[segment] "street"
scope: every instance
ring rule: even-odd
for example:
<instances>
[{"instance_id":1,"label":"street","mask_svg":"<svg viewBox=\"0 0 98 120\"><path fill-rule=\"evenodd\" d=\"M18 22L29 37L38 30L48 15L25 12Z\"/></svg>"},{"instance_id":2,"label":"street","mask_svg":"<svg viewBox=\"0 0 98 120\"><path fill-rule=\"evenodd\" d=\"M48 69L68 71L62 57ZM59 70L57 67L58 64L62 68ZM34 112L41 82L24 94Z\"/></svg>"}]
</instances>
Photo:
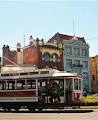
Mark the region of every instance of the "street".
<instances>
[{"instance_id":1,"label":"street","mask_svg":"<svg viewBox=\"0 0 98 120\"><path fill-rule=\"evenodd\" d=\"M2 113L1 111L0 116L0 120L98 120L98 110L94 110L94 112L84 113L3 113L5 112Z\"/></svg>"}]
</instances>

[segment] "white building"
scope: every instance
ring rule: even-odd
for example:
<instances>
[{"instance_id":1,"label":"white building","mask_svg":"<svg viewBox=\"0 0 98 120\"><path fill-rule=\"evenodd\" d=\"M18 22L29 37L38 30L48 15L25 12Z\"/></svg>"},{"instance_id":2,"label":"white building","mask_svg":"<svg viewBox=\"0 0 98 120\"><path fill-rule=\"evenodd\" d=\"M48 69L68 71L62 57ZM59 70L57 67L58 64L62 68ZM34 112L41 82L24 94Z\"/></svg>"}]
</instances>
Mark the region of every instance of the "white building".
<instances>
[{"instance_id":1,"label":"white building","mask_svg":"<svg viewBox=\"0 0 98 120\"><path fill-rule=\"evenodd\" d=\"M89 91L90 89L90 85L89 70L89 46L86 42L82 41L75 37L71 38L73 39L67 40L63 40L64 48L64 70L68 72L75 72L79 74L80 76L81 74L83 78L83 82L84 90Z\"/></svg>"},{"instance_id":2,"label":"white building","mask_svg":"<svg viewBox=\"0 0 98 120\"><path fill-rule=\"evenodd\" d=\"M89 46L86 42L84 38L85 37L78 37L66 35L58 33L56 33L49 41L49 42L53 42L57 41L57 44L61 42L63 45L63 57L64 67L64 71L71 72L73 72L77 73L82 76L83 80L83 84L84 90L88 91L89 92L91 88L90 86L91 86L89 67Z\"/></svg>"}]
</instances>

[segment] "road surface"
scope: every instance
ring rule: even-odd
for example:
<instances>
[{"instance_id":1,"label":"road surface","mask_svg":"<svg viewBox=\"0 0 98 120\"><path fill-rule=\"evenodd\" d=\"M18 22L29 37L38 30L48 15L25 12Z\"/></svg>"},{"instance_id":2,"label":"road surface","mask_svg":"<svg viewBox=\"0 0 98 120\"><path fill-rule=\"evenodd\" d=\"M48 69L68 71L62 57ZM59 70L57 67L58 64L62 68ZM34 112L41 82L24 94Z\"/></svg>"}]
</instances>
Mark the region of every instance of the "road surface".
<instances>
[{"instance_id":1,"label":"road surface","mask_svg":"<svg viewBox=\"0 0 98 120\"><path fill-rule=\"evenodd\" d=\"M0 120L98 120L98 110L94 110L94 112L84 113L3 113L5 112L2 113L1 111L0 116Z\"/></svg>"}]
</instances>

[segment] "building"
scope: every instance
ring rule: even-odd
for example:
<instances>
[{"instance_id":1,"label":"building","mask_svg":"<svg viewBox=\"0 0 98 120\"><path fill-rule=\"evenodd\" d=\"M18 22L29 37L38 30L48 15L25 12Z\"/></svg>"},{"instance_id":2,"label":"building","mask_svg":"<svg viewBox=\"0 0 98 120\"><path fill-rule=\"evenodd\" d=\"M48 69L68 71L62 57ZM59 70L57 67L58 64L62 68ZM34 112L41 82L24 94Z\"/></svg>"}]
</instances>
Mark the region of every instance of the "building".
<instances>
[{"instance_id":1,"label":"building","mask_svg":"<svg viewBox=\"0 0 98 120\"><path fill-rule=\"evenodd\" d=\"M52 44L48 43L44 43L44 41L42 38L41 40L37 38L38 39L34 40L33 39L31 35L29 41L30 44L27 46L23 48L23 63L26 64L32 64L34 65L38 68L53 68L61 70L64 70L63 65L63 61L62 54L63 56L62 49L63 48L61 48L57 45Z\"/></svg>"},{"instance_id":2,"label":"building","mask_svg":"<svg viewBox=\"0 0 98 120\"><path fill-rule=\"evenodd\" d=\"M8 45L4 45L2 49L3 50L2 54L3 52L2 57L2 65L14 65L12 64L17 65L18 64L19 65L23 64L23 52L21 51L21 47L20 43L17 43L17 50L11 50L9 46Z\"/></svg>"},{"instance_id":3,"label":"building","mask_svg":"<svg viewBox=\"0 0 98 120\"><path fill-rule=\"evenodd\" d=\"M9 46L4 46L3 49L3 54L4 58L3 61L3 65L7 65L15 63L16 64L21 65L25 65L34 66L38 68L54 68L60 70L64 70L63 63L63 59L62 55L63 57L62 46L61 48L58 44L56 45L55 45L51 43L44 43L44 41L42 38L41 40L37 38L38 39L33 39L32 35L31 37L30 35L29 41L29 45L25 46L26 47L21 48L21 46L18 42L17 46L17 50L15 51L11 51L9 48ZM6 58L8 59L5 59Z\"/></svg>"},{"instance_id":4,"label":"building","mask_svg":"<svg viewBox=\"0 0 98 120\"><path fill-rule=\"evenodd\" d=\"M90 74L89 67L89 46L86 42L84 38L85 37L79 37L67 35L62 34L58 33L57 33L47 42L56 44L61 43L61 46L62 44L64 50L63 51L63 56L64 66L64 70L68 72L75 72L79 74L80 76L81 74L83 78L83 82L84 90L85 90L89 92L90 90L90 77L88 76L90 76L89 72Z\"/></svg>"},{"instance_id":5,"label":"building","mask_svg":"<svg viewBox=\"0 0 98 120\"><path fill-rule=\"evenodd\" d=\"M91 84L91 89L92 93L98 93L98 55L97 55L93 57L90 57L90 70Z\"/></svg>"}]
</instances>

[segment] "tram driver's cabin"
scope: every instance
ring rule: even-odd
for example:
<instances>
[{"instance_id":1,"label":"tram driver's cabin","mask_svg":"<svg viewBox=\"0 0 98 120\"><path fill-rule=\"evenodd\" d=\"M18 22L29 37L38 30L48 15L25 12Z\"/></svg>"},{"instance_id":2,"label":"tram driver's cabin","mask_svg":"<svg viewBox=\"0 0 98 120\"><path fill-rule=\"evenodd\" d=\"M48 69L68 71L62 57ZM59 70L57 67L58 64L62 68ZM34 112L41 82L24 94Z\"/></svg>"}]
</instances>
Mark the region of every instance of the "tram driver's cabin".
<instances>
[{"instance_id":1,"label":"tram driver's cabin","mask_svg":"<svg viewBox=\"0 0 98 120\"><path fill-rule=\"evenodd\" d=\"M36 109L41 110L44 108L54 108L63 107L67 105L73 105L74 103L78 103L81 101L83 88L82 84L82 80L80 76L79 78L76 73L68 73L63 71L59 71L55 69L49 69L51 68L45 69L36 69L32 67L19 67L13 66L15 67L9 66L10 67L6 66L8 67L4 67L1 69L0 82L0 108L4 108L3 109L8 111L12 109L18 110L22 107L26 108L29 110L33 110L35 111Z\"/></svg>"}]
</instances>

